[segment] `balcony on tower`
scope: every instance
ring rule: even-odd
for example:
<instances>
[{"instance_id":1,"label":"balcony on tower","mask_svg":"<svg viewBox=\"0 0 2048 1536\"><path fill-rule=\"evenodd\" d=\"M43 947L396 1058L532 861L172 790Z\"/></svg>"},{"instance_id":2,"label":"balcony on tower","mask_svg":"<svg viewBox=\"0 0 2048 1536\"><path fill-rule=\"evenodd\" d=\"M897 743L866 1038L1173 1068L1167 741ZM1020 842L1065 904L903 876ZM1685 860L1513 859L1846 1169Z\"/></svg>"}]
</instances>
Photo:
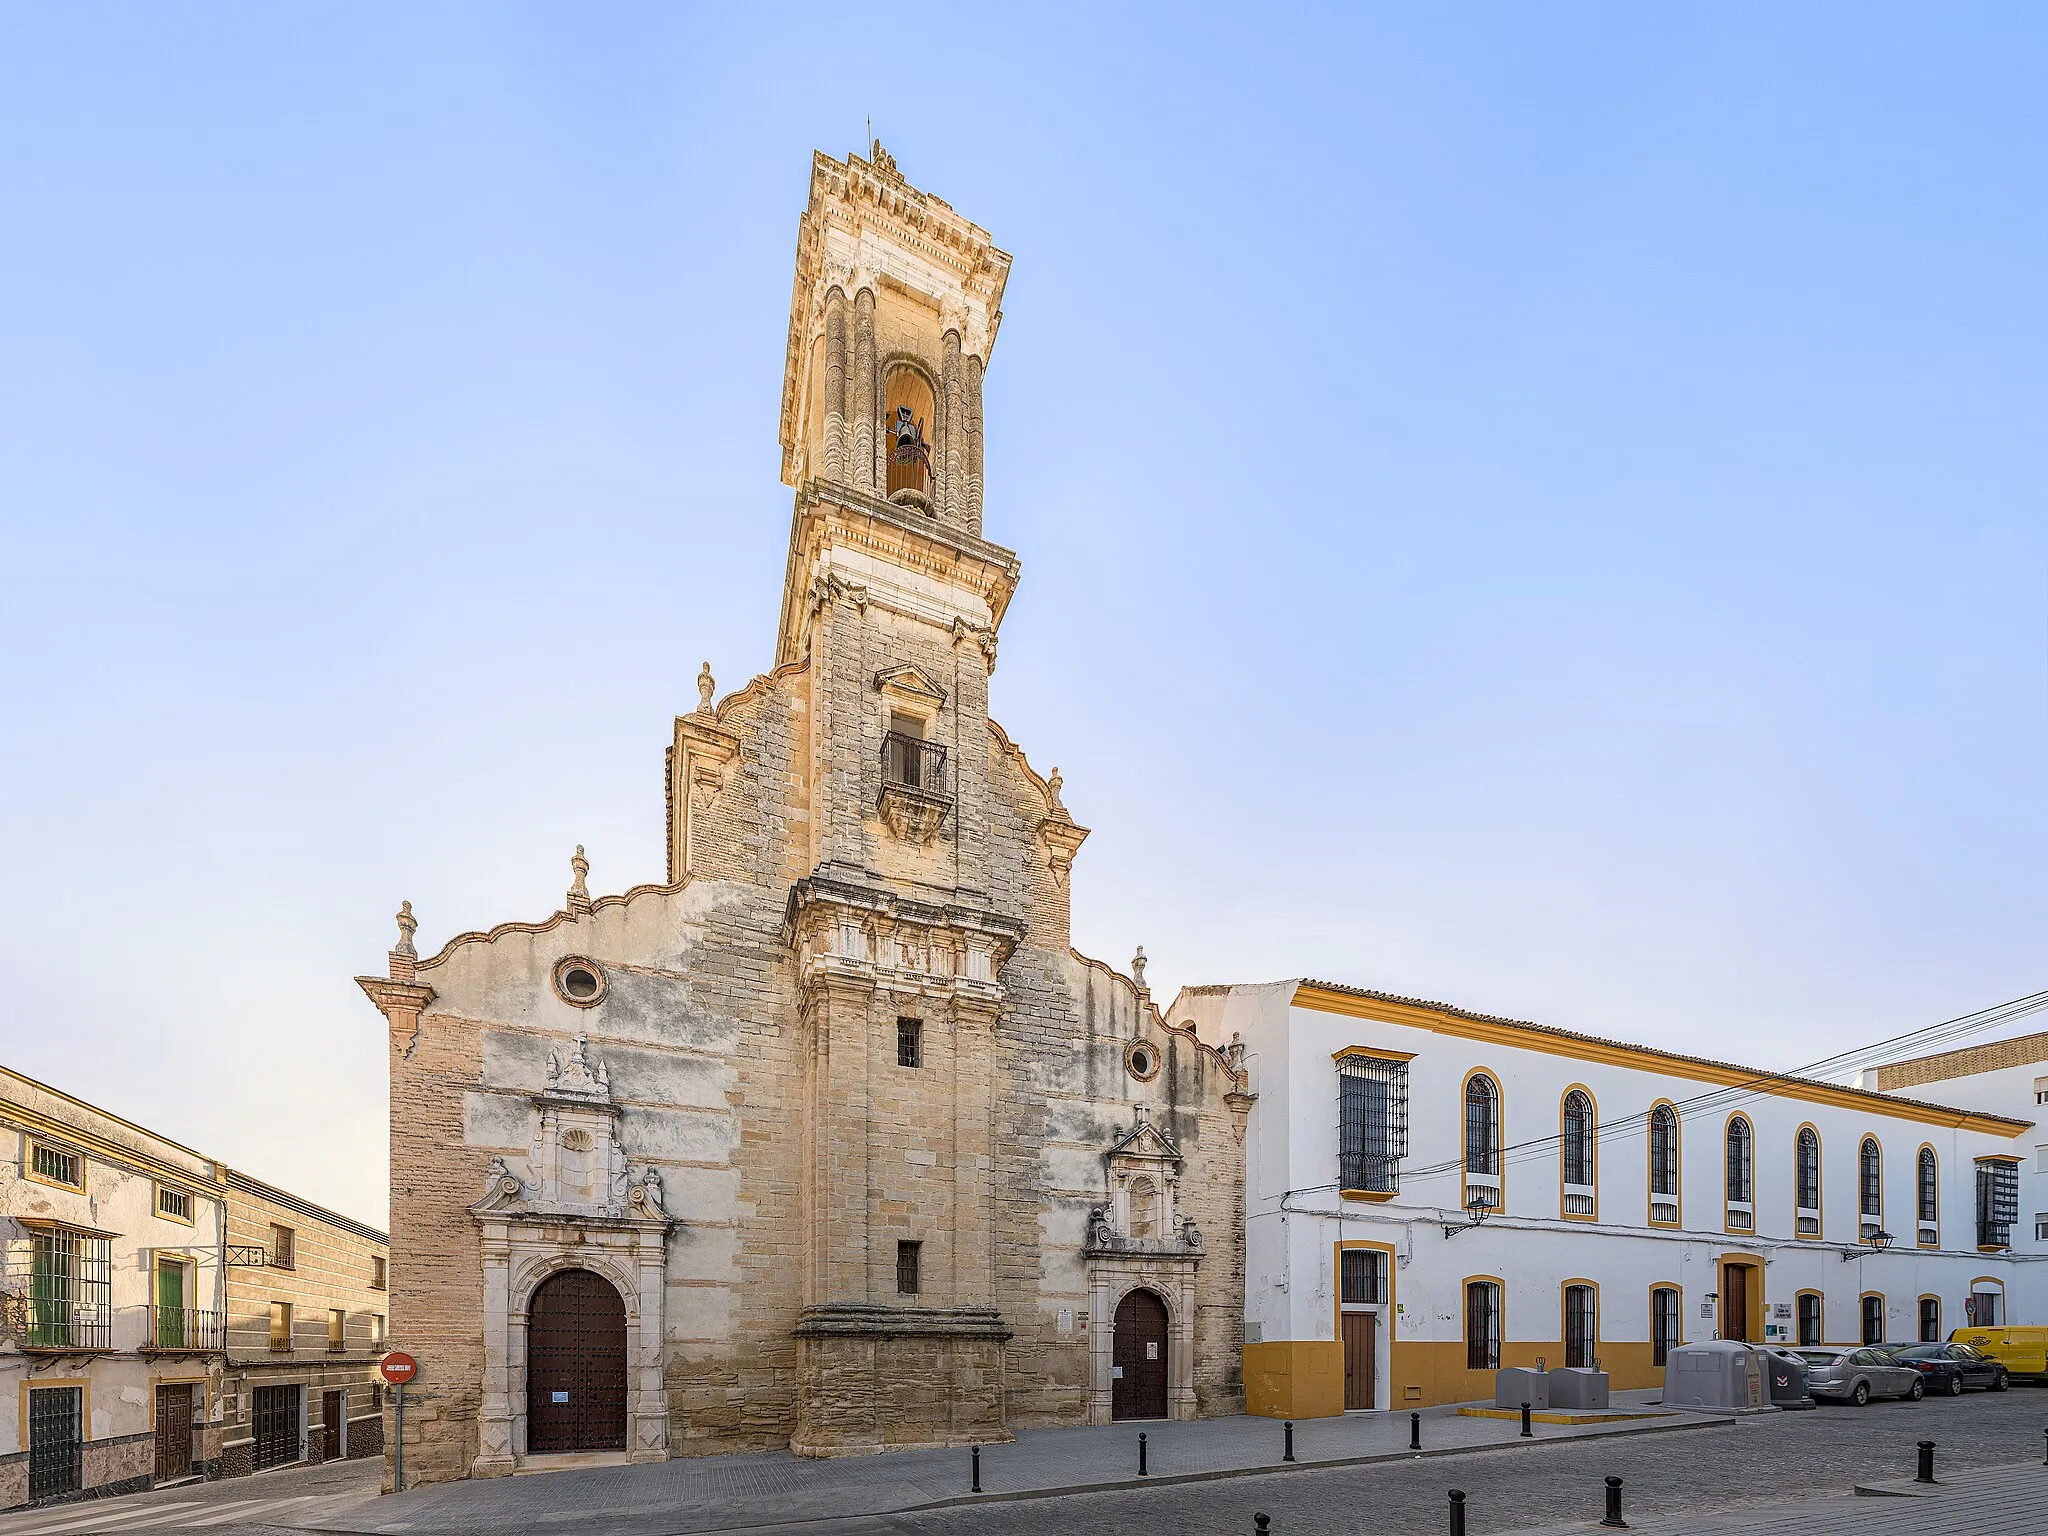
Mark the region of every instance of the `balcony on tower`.
<instances>
[{"instance_id":1,"label":"balcony on tower","mask_svg":"<svg viewBox=\"0 0 2048 1536\"><path fill-rule=\"evenodd\" d=\"M948 779L946 747L926 739L912 729L902 729L899 716L898 726L885 733L882 746L882 780L878 808L893 832L899 836L924 844L940 830L954 802Z\"/></svg>"}]
</instances>

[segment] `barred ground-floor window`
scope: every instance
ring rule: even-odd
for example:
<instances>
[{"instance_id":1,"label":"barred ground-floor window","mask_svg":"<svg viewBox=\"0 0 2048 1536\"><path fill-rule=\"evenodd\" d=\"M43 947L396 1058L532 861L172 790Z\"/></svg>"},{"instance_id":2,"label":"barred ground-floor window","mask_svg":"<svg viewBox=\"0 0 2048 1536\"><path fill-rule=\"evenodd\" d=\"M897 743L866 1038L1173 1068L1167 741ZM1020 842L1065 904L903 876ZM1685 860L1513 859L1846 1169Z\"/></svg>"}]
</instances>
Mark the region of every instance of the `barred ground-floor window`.
<instances>
[{"instance_id":1,"label":"barred ground-floor window","mask_svg":"<svg viewBox=\"0 0 2048 1536\"><path fill-rule=\"evenodd\" d=\"M1492 1281L1471 1281L1465 1286L1466 1320L1467 1368L1475 1370L1497 1370L1500 1366L1501 1316L1500 1286Z\"/></svg>"},{"instance_id":2,"label":"barred ground-floor window","mask_svg":"<svg viewBox=\"0 0 2048 1536\"><path fill-rule=\"evenodd\" d=\"M1653 1366L1664 1366L1671 1350L1680 1344L1681 1297L1678 1288L1660 1287L1652 1291Z\"/></svg>"}]
</instances>

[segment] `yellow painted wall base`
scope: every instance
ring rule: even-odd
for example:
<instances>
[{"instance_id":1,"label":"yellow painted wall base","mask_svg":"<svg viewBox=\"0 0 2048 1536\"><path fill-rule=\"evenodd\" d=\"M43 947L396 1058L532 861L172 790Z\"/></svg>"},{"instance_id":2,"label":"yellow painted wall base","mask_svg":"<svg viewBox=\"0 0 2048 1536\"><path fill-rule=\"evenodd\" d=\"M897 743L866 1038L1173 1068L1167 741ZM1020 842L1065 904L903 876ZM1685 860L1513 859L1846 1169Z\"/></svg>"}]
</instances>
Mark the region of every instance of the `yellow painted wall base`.
<instances>
[{"instance_id":1,"label":"yellow painted wall base","mask_svg":"<svg viewBox=\"0 0 2048 1536\"><path fill-rule=\"evenodd\" d=\"M1295 1420L1341 1415L1344 1411L1344 1371L1341 1345L1334 1341L1280 1341L1245 1345L1243 1351L1246 1410L1248 1414Z\"/></svg>"},{"instance_id":2,"label":"yellow painted wall base","mask_svg":"<svg viewBox=\"0 0 2048 1536\"><path fill-rule=\"evenodd\" d=\"M1341 1345L1334 1341L1277 1341L1243 1346L1246 1412L1255 1415L1298 1420L1343 1414L1344 1375ZM1464 1342L1393 1342L1390 1362L1384 1349L1379 1368L1389 1379L1388 1403L1393 1410L1493 1400L1495 1388L1494 1371L1466 1369L1467 1352ZM1662 1386L1663 1370L1653 1364L1649 1342L1602 1342L1596 1354L1616 1391ZM1551 1368L1563 1365L1563 1342L1507 1342L1502 1345L1502 1366L1535 1367L1540 1356Z\"/></svg>"}]
</instances>

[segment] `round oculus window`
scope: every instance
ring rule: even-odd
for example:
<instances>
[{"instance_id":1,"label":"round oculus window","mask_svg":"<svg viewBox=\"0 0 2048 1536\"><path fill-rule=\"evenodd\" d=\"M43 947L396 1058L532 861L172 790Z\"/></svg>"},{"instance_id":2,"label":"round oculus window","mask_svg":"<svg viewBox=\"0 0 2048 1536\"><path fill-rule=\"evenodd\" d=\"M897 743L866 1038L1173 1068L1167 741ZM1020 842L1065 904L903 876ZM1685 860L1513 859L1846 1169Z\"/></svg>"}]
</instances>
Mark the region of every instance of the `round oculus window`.
<instances>
[{"instance_id":1,"label":"round oculus window","mask_svg":"<svg viewBox=\"0 0 2048 1536\"><path fill-rule=\"evenodd\" d=\"M1126 1065L1130 1075L1139 1080L1148 1080L1155 1076L1159 1070L1160 1058L1157 1051L1150 1043L1140 1041L1130 1046L1126 1054Z\"/></svg>"},{"instance_id":2,"label":"round oculus window","mask_svg":"<svg viewBox=\"0 0 2048 1536\"><path fill-rule=\"evenodd\" d=\"M604 973L595 963L581 958L568 958L557 963L554 972L554 984L559 997L574 1006L589 1007L601 1002L607 989Z\"/></svg>"}]
</instances>

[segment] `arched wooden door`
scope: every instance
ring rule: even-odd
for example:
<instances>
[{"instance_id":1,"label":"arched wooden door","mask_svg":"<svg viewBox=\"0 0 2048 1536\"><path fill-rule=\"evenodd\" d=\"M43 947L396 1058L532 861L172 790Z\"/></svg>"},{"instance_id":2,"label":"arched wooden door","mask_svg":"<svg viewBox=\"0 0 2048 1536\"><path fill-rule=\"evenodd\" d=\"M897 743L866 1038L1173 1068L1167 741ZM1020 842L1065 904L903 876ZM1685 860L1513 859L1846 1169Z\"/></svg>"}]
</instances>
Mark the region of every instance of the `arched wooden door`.
<instances>
[{"instance_id":1,"label":"arched wooden door","mask_svg":"<svg viewBox=\"0 0 2048 1536\"><path fill-rule=\"evenodd\" d=\"M566 1270L549 1278L534 1293L529 1309L527 1361L527 1450L533 1454L626 1449L626 1325L624 1304L617 1290L605 1278L585 1270Z\"/></svg>"},{"instance_id":2,"label":"arched wooden door","mask_svg":"<svg viewBox=\"0 0 2048 1536\"><path fill-rule=\"evenodd\" d=\"M1161 1299L1151 1291L1139 1289L1128 1293L1118 1305L1114 1319L1112 1359L1112 1419L1166 1418L1169 1344L1167 1309Z\"/></svg>"}]
</instances>

